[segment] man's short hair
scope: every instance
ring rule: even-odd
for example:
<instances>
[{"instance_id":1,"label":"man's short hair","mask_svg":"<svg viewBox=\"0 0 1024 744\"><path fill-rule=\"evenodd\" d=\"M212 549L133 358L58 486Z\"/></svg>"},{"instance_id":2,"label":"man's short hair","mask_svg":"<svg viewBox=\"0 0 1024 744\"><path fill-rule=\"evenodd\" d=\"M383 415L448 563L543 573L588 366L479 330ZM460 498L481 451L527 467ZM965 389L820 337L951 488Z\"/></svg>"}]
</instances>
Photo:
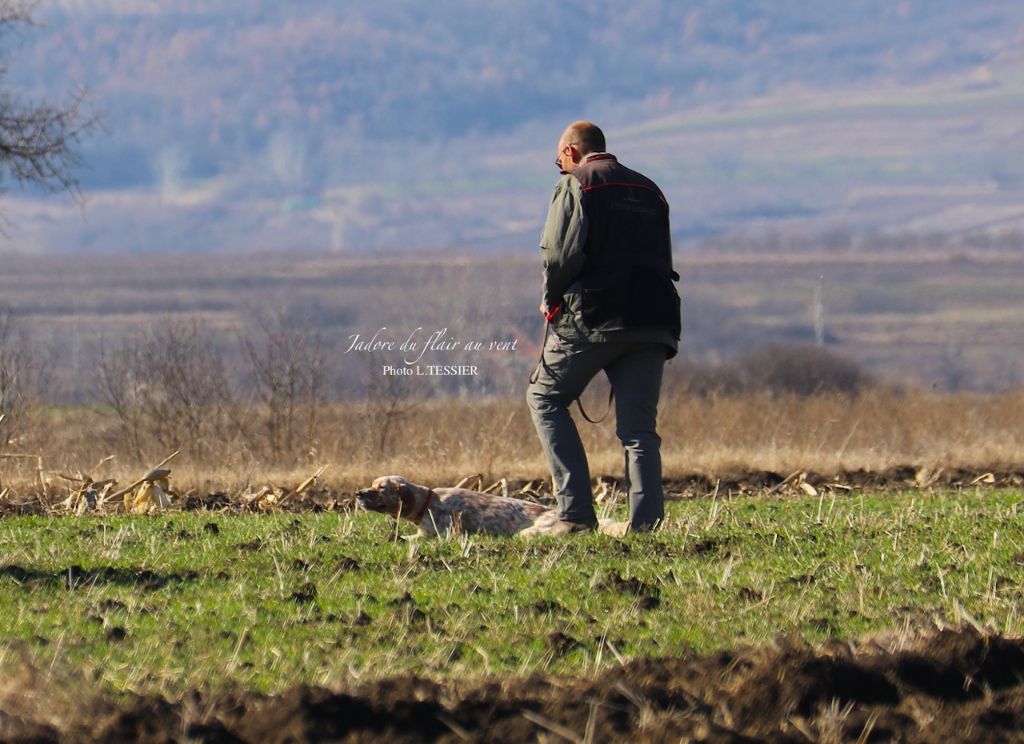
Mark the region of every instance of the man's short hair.
<instances>
[{"instance_id":1,"label":"man's short hair","mask_svg":"<svg viewBox=\"0 0 1024 744\"><path fill-rule=\"evenodd\" d=\"M605 137L601 129L596 125L587 121L579 121L569 125L570 138L569 143L574 145L584 154L606 151L606 144Z\"/></svg>"}]
</instances>

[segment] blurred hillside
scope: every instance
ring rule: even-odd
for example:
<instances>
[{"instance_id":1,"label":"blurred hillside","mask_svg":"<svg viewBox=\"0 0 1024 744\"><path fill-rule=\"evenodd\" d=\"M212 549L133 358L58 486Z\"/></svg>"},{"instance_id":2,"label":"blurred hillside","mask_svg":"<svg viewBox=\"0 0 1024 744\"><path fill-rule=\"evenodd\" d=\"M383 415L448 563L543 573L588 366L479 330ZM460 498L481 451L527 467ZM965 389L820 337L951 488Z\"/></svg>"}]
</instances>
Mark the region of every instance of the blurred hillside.
<instances>
[{"instance_id":1,"label":"blurred hillside","mask_svg":"<svg viewBox=\"0 0 1024 744\"><path fill-rule=\"evenodd\" d=\"M566 122L585 116L605 126L613 152L659 179L673 204L679 242L711 237L761 240L773 234L849 241L884 232L971 234L1015 229L1022 225L1024 86L1024 6L1009 0L781 3L769 0L594 2L474 3L466 0L272 3L265 0L58 0L38 5L40 26L3 38L11 82L27 97L50 99L85 85L108 127L83 145L85 210L64 199L12 192L0 204L13 221L6 248L29 251L447 248L533 249L551 184L554 142Z\"/></svg>"}]
</instances>

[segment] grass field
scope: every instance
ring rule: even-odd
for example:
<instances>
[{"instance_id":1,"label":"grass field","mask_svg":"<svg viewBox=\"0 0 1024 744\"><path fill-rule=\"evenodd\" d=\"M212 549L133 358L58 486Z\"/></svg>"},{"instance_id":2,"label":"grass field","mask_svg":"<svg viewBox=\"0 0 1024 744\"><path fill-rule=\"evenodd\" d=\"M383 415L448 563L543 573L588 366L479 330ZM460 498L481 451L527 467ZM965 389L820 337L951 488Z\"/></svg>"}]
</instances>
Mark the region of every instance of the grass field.
<instances>
[{"instance_id":1,"label":"grass field","mask_svg":"<svg viewBox=\"0 0 1024 744\"><path fill-rule=\"evenodd\" d=\"M301 682L328 686L401 674L464 679L492 673L590 675L637 656L672 657L795 635L811 640L852 639L935 624L978 624L1012 637L1024 630L1020 609L1024 581L1024 529L1020 520L1021 490L824 494L818 498L743 497L672 501L663 531L619 540L600 535L540 542L472 536L433 541L395 539L405 531L381 515L344 513L232 516L201 512L171 513L155 517L11 518L0 521L0 631L9 641L3 651L4 666L25 662L103 692L161 692L174 697L194 688L278 691Z\"/></svg>"}]
</instances>

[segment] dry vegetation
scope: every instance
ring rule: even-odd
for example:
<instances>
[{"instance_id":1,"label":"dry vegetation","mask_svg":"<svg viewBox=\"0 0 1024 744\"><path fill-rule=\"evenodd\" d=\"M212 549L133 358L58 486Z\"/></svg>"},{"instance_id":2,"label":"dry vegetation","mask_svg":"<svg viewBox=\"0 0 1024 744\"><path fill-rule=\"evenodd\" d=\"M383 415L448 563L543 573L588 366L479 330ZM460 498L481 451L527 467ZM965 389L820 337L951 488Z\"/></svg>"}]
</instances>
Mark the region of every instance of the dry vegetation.
<instances>
[{"instance_id":1,"label":"dry vegetation","mask_svg":"<svg viewBox=\"0 0 1024 744\"><path fill-rule=\"evenodd\" d=\"M186 435L180 440L160 437L159 430L141 441L141 459L124 446L124 433L115 413L93 409L49 410L36 419L36 427L1 451L0 488L22 493L39 489L40 475L56 496L65 488L60 473L131 481L143 465L152 465L173 449L183 450L174 465L175 489L240 491L262 483L298 483L323 465L329 465L322 483L348 491L383 473L396 472L429 484L450 484L471 473L482 473L485 480L543 478L546 471L524 402L517 399L487 400L406 400L394 407L383 401L324 405L304 458L274 458L249 443L268 433L250 409L224 417L224 430L213 430L198 444ZM785 475L801 469L827 475L859 470L880 472L899 466L932 472L961 468L981 473L1019 470L1024 446L1024 393L998 395L901 393L873 390L850 397L838 394L807 396L765 393L703 398L671 391L663 401L660 425L666 479L671 481L697 474L726 479L740 472L765 470ZM622 478L622 456L611 421L598 425L580 424L591 458L592 474ZM589 396L592 408L601 407L599 392Z\"/></svg>"}]
</instances>

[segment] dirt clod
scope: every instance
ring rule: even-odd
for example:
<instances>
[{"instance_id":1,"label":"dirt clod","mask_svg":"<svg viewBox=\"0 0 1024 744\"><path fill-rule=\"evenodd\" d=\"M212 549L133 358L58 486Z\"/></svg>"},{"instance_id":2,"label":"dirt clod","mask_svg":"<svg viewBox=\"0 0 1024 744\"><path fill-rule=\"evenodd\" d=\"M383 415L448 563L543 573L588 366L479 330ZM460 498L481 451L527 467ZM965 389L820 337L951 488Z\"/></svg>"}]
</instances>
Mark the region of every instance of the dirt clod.
<instances>
[{"instance_id":1,"label":"dirt clod","mask_svg":"<svg viewBox=\"0 0 1024 744\"><path fill-rule=\"evenodd\" d=\"M549 651L556 657L560 657L565 655L582 645L579 641L572 637L561 632L553 632L546 637L546 645Z\"/></svg>"},{"instance_id":2,"label":"dirt clod","mask_svg":"<svg viewBox=\"0 0 1024 744\"><path fill-rule=\"evenodd\" d=\"M360 565L358 561L350 557L343 557L337 564L336 569L341 572L350 571L356 571L360 570Z\"/></svg>"},{"instance_id":3,"label":"dirt clod","mask_svg":"<svg viewBox=\"0 0 1024 744\"><path fill-rule=\"evenodd\" d=\"M312 582L305 582L290 595L290 599L298 603L308 603L314 601L318 594L317 586Z\"/></svg>"}]
</instances>

